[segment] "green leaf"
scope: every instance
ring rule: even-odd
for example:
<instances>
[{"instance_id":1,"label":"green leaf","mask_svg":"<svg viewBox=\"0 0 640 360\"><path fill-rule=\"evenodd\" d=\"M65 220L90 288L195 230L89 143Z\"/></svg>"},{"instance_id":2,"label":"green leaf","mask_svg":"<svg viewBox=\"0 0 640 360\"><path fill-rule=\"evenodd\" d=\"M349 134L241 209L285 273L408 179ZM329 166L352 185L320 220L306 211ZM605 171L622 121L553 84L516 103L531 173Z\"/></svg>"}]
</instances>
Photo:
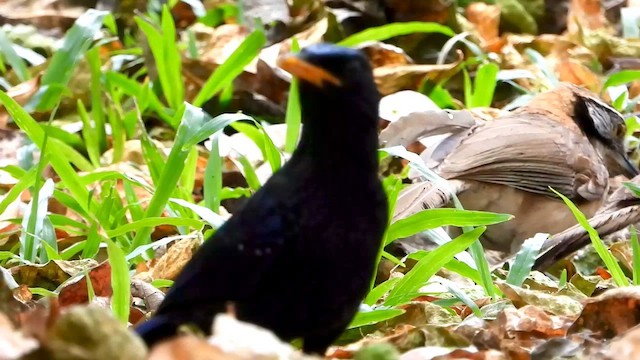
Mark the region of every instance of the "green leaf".
<instances>
[{"instance_id":1,"label":"green leaf","mask_svg":"<svg viewBox=\"0 0 640 360\"><path fill-rule=\"evenodd\" d=\"M93 9L89 9L76 20L74 24L66 33L61 47L54 54L41 80L42 89L44 93L37 106L37 110L44 111L52 109L59 100L63 89L65 89L77 65L80 62L91 45L97 33L100 31L104 17L108 14L106 11L100 11Z\"/></svg>"},{"instance_id":2,"label":"green leaf","mask_svg":"<svg viewBox=\"0 0 640 360\"><path fill-rule=\"evenodd\" d=\"M457 254L468 248L473 242L478 240L479 236L485 231L486 227L479 227L471 231L465 233L453 240L440 246L423 257L398 283L391 291L383 304L390 306L395 306L406 302L418 295L418 290L425 285L428 280Z\"/></svg>"},{"instance_id":3,"label":"green leaf","mask_svg":"<svg viewBox=\"0 0 640 360\"><path fill-rule=\"evenodd\" d=\"M477 70L473 88L473 92L470 99L465 99L468 108L479 107L489 107L491 106L497 82L497 77L499 69L498 65L491 63L486 63L481 65ZM467 78L465 78L465 94L467 94L466 88L467 82Z\"/></svg>"},{"instance_id":4,"label":"green leaf","mask_svg":"<svg viewBox=\"0 0 640 360\"><path fill-rule=\"evenodd\" d=\"M400 278L390 278L373 288L369 293L363 302L363 303L367 305L372 306L397 284L400 280Z\"/></svg>"},{"instance_id":5,"label":"green leaf","mask_svg":"<svg viewBox=\"0 0 640 360\"><path fill-rule=\"evenodd\" d=\"M233 52L225 62L216 69L205 83L202 88L193 101L194 105L200 107L208 100L232 83L233 80L244 71L244 67L250 63L259 53L266 42L266 35L260 30L256 30L246 37L242 44Z\"/></svg>"},{"instance_id":6,"label":"green leaf","mask_svg":"<svg viewBox=\"0 0 640 360\"><path fill-rule=\"evenodd\" d=\"M404 313L405 311L401 309L376 309L369 311L363 311L359 312L351 322L348 327L350 329L378 323L382 321L385 321L398 316Z\"/></svg>"},{"instance_id":7,"label":"green leaf","mask_svg":"<svg viewBox=\"0 0 640 360\"><path fill-rule=\"evenodd\" d=\"M286 133L285 150L290 153L291 153L295 150L298 140L301 124L301 111L299 93L299 86L297 77L292 77L289 90L289 95L287 99L287 105L285 122L287 126ZM293 36L291 50L294 53L299 51L299 44L296 38Z\"/></svg>"},{"instance_id":8,"label":"green leaf","mask_svg":"<svg viewBox=\"0 0 640 360\"><path fill-rule=\"evenodd\" d=\"M603 86L603 89L613 86L624 85L637 80L640 79L640 70L623 70L614 73L606 80Z\"/></svg>"},{"instance_id":9,"label":"green leaf","mask_svg":"<svg viewBox=\"0 0 640 360\"><path fill-rule=\"evenodd\" d=\"M619 265L617 261L601 240L596 230L591 226L583 213L564 195L550 187L550 188L556 195L562 199L569 208L578 222L587 232L596 251L605 264L617 286L629 286L629 282Z\"/></svg>"},{"instance_id":10,"label":"green leaf","mask_svg":"<svg viewBox=\"0 0 640 360\"><path fill-rule=\"evenodd\" d=\"M20 81L24 82L31 78L30 74L28 70L27 66L22 58L18 54L14 49L13 45L7 37L4 30L0 30L0 51L2 55L7 61L11 66Z\"/></svg>"},{"instance_id":11,"label":"green leaf","mask_svg":"<svg viewBox=\"0 0 640 360\"><path fill-rule=\"evenodd\" d=\"M548 236L548 234L544 234L538 233L533 237L525 241L516 255L515 259L510 269L506 280L508 284L520 287L524 282L534 265L536 258L539 253L541 248Z\"/></svg>"},{"instance_id":12,"label":"green leaf","mask_svg":"<svg viewBox=\"0 0 640 360\"><path fill-rule=\"evenodd\" d=\"M410 236L426 230L448 225L459 226L457 227L468 226L490 225L508 221L514 217L508 214L498 214L487 212L452 209L448 208L439 208L435 209L429 209L421 211L406 218L398 220L389 227L387 238L393 240Z\"/></svg>"},{"instance_id":13,"label":"green leaf","mask_svg":"<svg viewBox=\"0 0 640 360\"><path fill-rule=\"evenodd\" d=\"M638 240L638 235L636 230L633 224L630 228L630 241L632 250L633 258L632 268L633 278L633 285L636 286L640 285L640 244Z\"/></svg>"},{"instance_id":14,"label":"green leaf","mask_svg":"<svg viewBox=\"0 0 640 360\"><path fill-rule=\"evenodd\" d=\"M367 29L352 35L343 40L337 44L340 45L349 47L357 45L364 42L373 41L382 41L393 37L417 33L440 33L449 36L453 36L456 34L448 27L437 23L419 22L404 22L402 23L394 23Z\"/></svg>"},{"instance_id":15,"label":"green leaf","mask_svg":"<svg viewBox=\"0 0 640 360\"><path fill-rule=\"evenodd\" d=\"M111 266L111 285L113 290L113 294L111 300L111 306L114 314L122 323L127 324L129 319L131 293L130 292L130 287L129 266L122 250L112 241L107 239L107 251L109 258L109 262Z\"/></svg>"}]
</instances>

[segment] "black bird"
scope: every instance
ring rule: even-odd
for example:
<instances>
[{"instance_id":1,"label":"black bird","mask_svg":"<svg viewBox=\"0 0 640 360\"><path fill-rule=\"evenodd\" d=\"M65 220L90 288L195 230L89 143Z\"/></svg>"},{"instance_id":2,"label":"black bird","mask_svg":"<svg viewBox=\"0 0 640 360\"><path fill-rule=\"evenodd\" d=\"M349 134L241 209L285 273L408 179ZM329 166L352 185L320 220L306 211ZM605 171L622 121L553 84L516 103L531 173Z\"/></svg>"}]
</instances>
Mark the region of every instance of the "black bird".
<instances>
[{"instance_id":1,"label":"black bird","mask_svg":"<svg viewBox=\"0 0 640 360\"><path fill-rule=\"evenodd\" d=\"M328 44L317 44L306 48L296 55L288 55L279 59L279 66L299 79L303 126L300 142L291 159L256 192L242 209L235 213L197 252L178 277L154 317L136 329L149 345L175 334L177 326L187 323L195 324L206 333L210 333L213 316L225 311L228 304L233 304L237 318L270 329L283 340L302 338L304 352L322 354L343 331L356 313L363 298L368 292L385 228L388 222L388 204L378 175L377 130L379 96L368 61L359 51Z\"/></svg>"}]
</instances>

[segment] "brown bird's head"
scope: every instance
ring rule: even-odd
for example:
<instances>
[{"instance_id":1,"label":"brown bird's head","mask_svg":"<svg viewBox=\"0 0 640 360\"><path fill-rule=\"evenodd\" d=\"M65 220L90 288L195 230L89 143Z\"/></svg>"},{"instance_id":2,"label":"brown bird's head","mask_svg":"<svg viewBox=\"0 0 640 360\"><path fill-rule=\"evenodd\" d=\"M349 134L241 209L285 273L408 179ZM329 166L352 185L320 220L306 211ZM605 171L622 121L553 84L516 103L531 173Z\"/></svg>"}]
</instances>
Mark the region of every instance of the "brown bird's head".
<instances>
[{"instance_id":1,"label":"brown bird's head","mask_svg":"<svg viewBox=\"0 0 640 360\"><path fill-rule=\"evenodd\" d=\"M599 99L596 95L585 89L570 83L563 83L548 92L539 94L528 104L515 111L522 113L537 113L548 117L585 135L596 149L605 163L611 176L622 175L631 178L639 174L639 170L630 160L626 153L624 145L624 139L626 132L626 125L623 117L619 112Z\"/></svg>"},{"instance_id":2,"label":"brown bird's head","mask_svg":"<svg viewBox=\"0 0 640 360\"><path fill-rule=\"evenodd\" d=\"M606 165L609 170L610 176L624 175L629 178L633 178L640 173L636 165L632 163L627 154L625 149L624 140L626 133L626 126L625 121L621 114L613 108L582 89L576 91L575 114L575 121L601 155Z\"/></svg>"}]
</instances>

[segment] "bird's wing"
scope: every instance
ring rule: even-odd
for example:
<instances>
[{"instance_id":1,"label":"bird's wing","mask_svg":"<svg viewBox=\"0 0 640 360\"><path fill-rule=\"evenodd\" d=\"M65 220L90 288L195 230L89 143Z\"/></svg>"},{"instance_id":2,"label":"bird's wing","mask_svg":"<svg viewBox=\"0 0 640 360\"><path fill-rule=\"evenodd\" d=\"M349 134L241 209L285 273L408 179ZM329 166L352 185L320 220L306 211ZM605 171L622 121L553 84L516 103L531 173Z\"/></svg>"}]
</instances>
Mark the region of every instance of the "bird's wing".
<instances>
[{"instance_id":1,"label":"bird's wing","mask_svg":"<svg viewBox=\"0 0 640 360\"><path fill-rule=\"evenodd\" d=\"M278 194L279 187L272 183L254 194L247 204L231 218L210 238L206 240L180 274L157 313L189 311L195 306L213 307L223 312L227 301L241 301L251 297L257 290L266 274L272 271L273 265L281 260L286 243L287 234L295 234L295 222L288 219L294 216L291 209L287 209L282 194Z\"/></svg>"},{"instance_id":2,"label":"bird's wing","mask_svg":"<svg viewBox=\"0 0 640 360\"><path fill-rule=\"evenodd\" d=\"M595 149L583 136L559 124L542 117L530 116L525 118L519 117L504 118L488 122L471 129L468 136L460 142L459 146L444 160L437 170L441 176L450 179L465 179L505 185L531 192L550 195L549 186L571 198L598 199L606 192L608 181L608 173Z\"/></svg>"}]
</instances>

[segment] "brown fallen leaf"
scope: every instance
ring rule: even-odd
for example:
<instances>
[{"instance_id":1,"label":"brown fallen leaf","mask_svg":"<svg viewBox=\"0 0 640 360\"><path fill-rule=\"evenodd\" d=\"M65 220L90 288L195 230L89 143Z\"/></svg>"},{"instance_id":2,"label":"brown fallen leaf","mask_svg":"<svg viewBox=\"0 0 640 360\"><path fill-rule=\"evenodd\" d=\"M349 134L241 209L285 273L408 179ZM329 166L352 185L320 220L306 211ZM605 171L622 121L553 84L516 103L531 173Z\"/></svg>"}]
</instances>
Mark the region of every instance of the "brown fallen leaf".
<instances>
[{"instance_id":1,"label":"brown fallen leaf","mask_svg":"<svg viewBox=\"0 0 640 360\"><path fill-rule=\"evenodd\" d=\"M600 78L591 70L586 66L575 60L566 57L560 60L556 65L555 70L558 75L559 81L568 82L585 87L592 91L597 92L602 88Z\"/></svg>"},{"instance_id":2,"label":"brown fallen leaf","mask_svg":"<svg viewBox=\"0 0 640 360\"><path fill-rule=\"evenodd\" d=\"M618 337L612 340L606 354L611 359L617 359L640 360L640 326L635 326Z\"/></svg>"},{"instance_id":3,"label":"brown fallen leaf","mask_svg":"<svg viewBox=\"0 0 640 360\"><path fill-rule=\"evenodd\" d=\"M72 283L66 285L60 290L58 298L61 307L65 307L76 304L84 304L88 303L87 276L80 276L77 280ZM90 278L93 290L97 297L109 297L112 295L111 278L111 267L108 261L106 261L88 271L88 277Z\"/></svg>"},{"instance_id":4,"label":"brown fallen leaf","mask_svg":"<svg viewBox=\"0 0 640 360\"><path fill-rule=\"evenodd\" d=\"M570 328L568 333L573 334L587 330L599 334L602 338L609 339L619 335L639 324L640 324L640 287L639 286L611 289L596 297L587 299L582 312L574 323Z\"/></svg>"},{"instance_id":5,"label":"brown fallen leaf","mask_svg":"<svg viewBox=\"0 0 640 360\"><path fill-rule=\"evenodd\" d=\"M7 90L7 95L17 102L20 106L26 104L29 99L37 92L40 87L41 73L39 75L29 80L15 86ZM6 129L9 118L9 115L3 105L0 108L0 129Z\"/></svg>"},{"instance_id":6,"label":"brown fallen leaf","mask_svg":"<svg viewBox=\"0 0 640 360\"><path fill-rule=\"evenodd\" d=\"M400 48L396 46L380 42L366 42L357 46L368 58L373 68L385 66L401 65L414 64L413 60Z\"/></svg>"},{"instance_id":7,"label":"brown fallen leaf","mask_svg":"<svg viewBox=\"0 0 640 360\"><path fill-rule=\"evenodd\" d=\"M410 64L406 65L393 65L374 68L374 78L379 91L383 96L391 94L401 90L412 90L417 89L422 82L427 79L437 83L441 79L448 79L458 71L463 59L463 55L459 51L457 60L449 64L435 65Z\"/></svg>"},{"instance_id":8,"label":"brown fallen leaf","mask_svg":"<svg viewBox=\"0 0 640 360\"><path fill-rule=\"evenodd\" d=\"M147 350L142 340L123 324L114 318L109 310L91 305L89 306L75 306L70 308L60 316L48 333L44 343L52 359L79 360L126 360L147 359Z\"/></svg>"},{"instance_id":9,"label":"brown fallen leaf","mask_svg":"<svg viewBox=\"0 0 640 360\"><path fill-rule=\"evenodd\" d=\"M474 2L469 4L465 10L466 18L474 25L478 37L480 38L482 47L487 50L494 52L499 52L504 42L499 36L500 16L501 11L499 5L492 5L481 2Z\"/></svg>"},{"instance_id":10,"label":"brown fallen leaf","mask_svg":"<svg viewBox=\"0 0 640 360\"><path fill-rule=\"evenodd\" d=\"M506 297L511 300L516 307L523 307L526 305L534 305L539 307L552 314L558 315L577 316L582 309L582 305L576 300L568 296L556 294L545 291L527 289L515 286L500 281L496 283L502 292L503 291Z\"/></svg>"},{"instance_id":11,"label":"brown fallen leaf","mask_svg":"<svg viewBox=\"0 0 640 360\"><path fill-rule=\"evenodd\" d=\"M199 247L202 241L201 236L185 236L182 240L176 241L173 245L169 247L167 251L151 268L151 272L153 279L164 279L173 280L176 278L188 261L190 261L196 251Z\"/></svg>"},{"instance_id":12,"label":"brown fallen leaf","mask_svg":"<svg viewBox=\"0 0 640 360\"><path fill-rule=\"evenodd\" d=\"M580 32L582 29L587 30L597 30L602 29L608 26L608 23L600 0L571 0L569 8L569 11L567 27L569 33L574 34Z\"/></svg>"},{"instance_id":13,"label":"brown fallen leaf","mask_svg":"<svg viewBox=\"0 0 640 360\"><path fill-rule=\"evenodd\" d=\"M10 269L14 278L19 284L26 285L30 287L41 287L52 291L70 278L84 271L89 268L96 266L97 262L92 259L84 259L80 260L73 260L69 261L59 260L52 260L44 264L27 264L16 266Z\"/></svg>"},{"instance_id":14,"label":"brown fallen leaf","mask_svg":"<svg viewBox=\"0 0 640 360\"><path fill-rule=\"evenodd\" d=\"M132 278L131 281L131 296L139 298L143 300L145 305L147 312L156 311L163 300L164 300L165 294L159 289L147 282L136 278Z\"/></svg>"},{"instance_id":15,"label":"brown fallen leaf","mask_svg":"<svg viewBox=\"0 0 640 360\"><path fill-rule=\"evenodd\" d=\"M207 343L205 340L192 335L185 335L166 341L160 343L154 346L147 360L239 360L242 358L231 354L226 354L218 348Z\"/></svg>"},{"instance_id":16,"label":"brown fallen leaf","mask_svg":"<svg viewBox=\"0 0 640 360\"><path fill-rule=\"evenodd\" d=\"M31 337L26 336L21 332L15 329L8 317L4 314L0 312L0 360L20 359L22 356L27 354L38 348L39 344L37 340Z\"/></svg>"}]
</instances>

